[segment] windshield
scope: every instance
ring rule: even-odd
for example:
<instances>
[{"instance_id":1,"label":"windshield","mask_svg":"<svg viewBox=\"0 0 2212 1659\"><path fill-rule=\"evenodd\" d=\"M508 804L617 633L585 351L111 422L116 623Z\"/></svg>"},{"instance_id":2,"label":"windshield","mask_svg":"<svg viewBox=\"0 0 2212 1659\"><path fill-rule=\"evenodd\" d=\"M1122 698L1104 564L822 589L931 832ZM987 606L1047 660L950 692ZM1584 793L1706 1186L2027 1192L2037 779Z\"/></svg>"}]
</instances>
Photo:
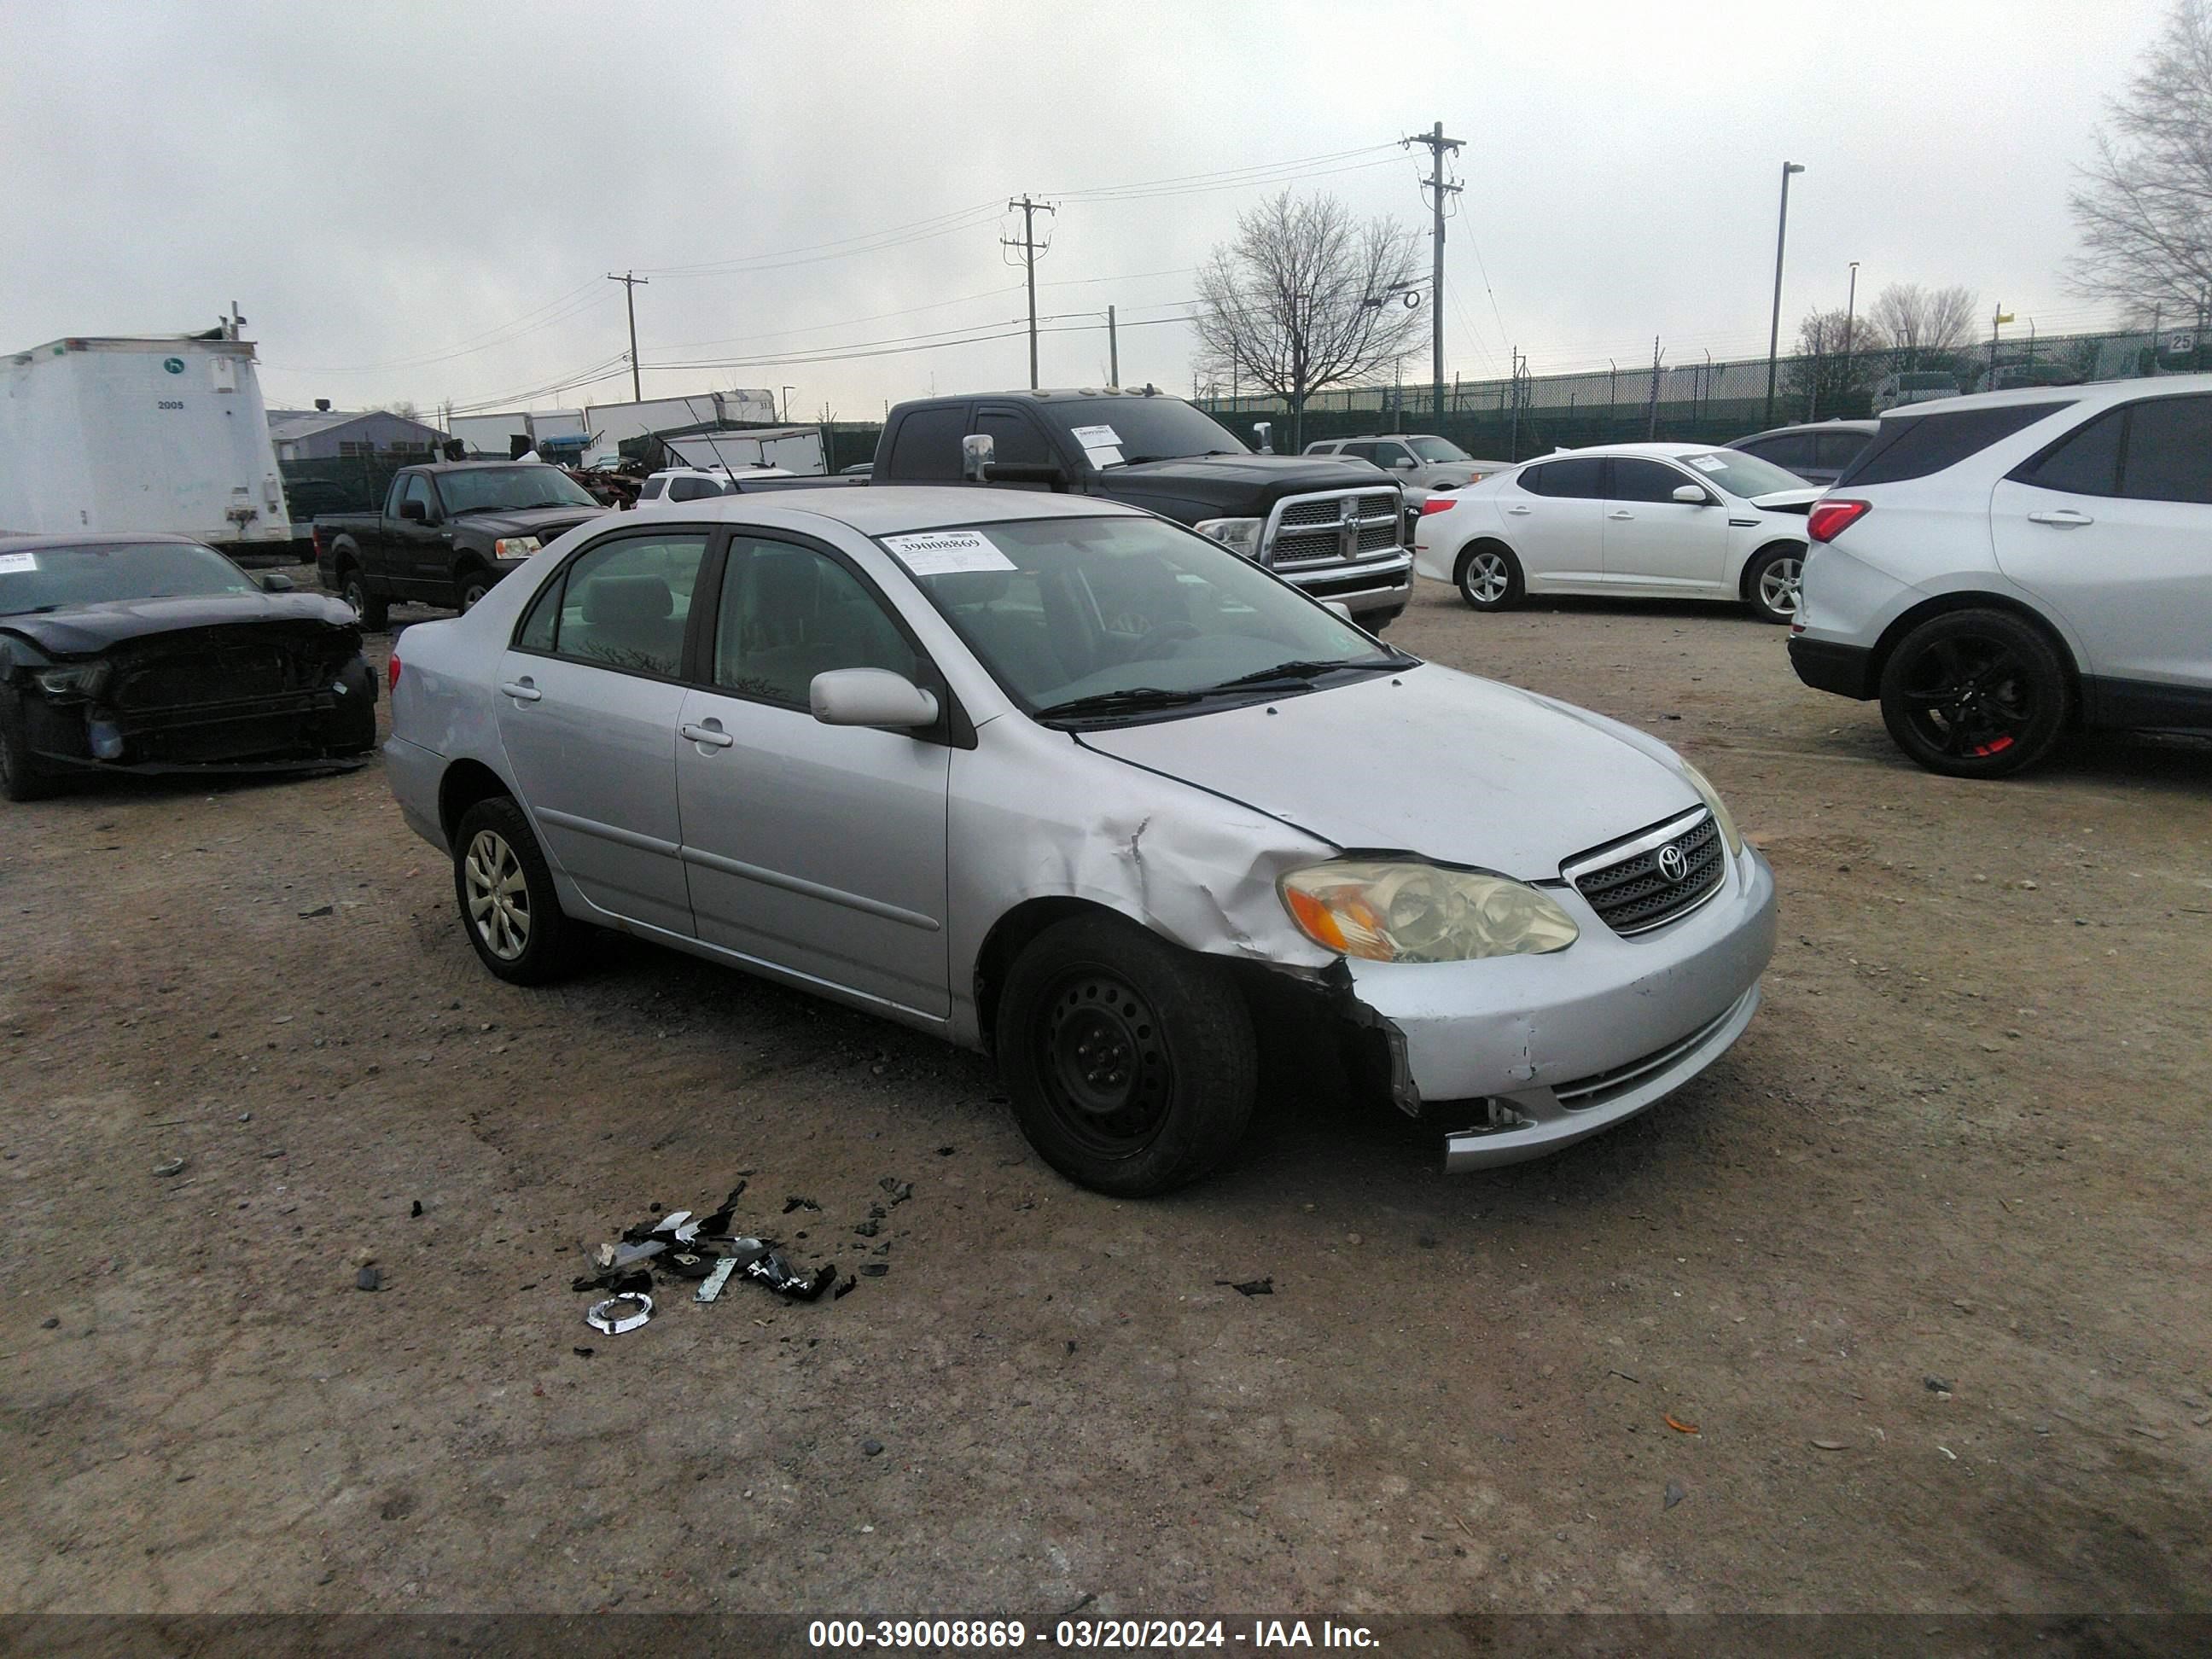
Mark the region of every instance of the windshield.
<instances>
[{"instance_id":1,"label":"windshield","mask_svg":"<svg viewBox=\"0 0 2212 1659\"><path fill-rule=\"evenodd\" d=\"M257 593L262 591L242 570L215 550L191 543L105 544L11 551L0 541L0 615L141 599Z\"/></svg>"},{"instance_id":2,"label":"windshield","mask_svg":"<svg viewBox=\"0 0 2212 1659\"><path fill-rule=\"evenodd\" d=\"M1439 437L1417 434L1404 440L1420 460L1430 463L1462 463L1474 459L1456 445Z\"/></svg>"},{"instance_id":3,"label":"windshield","mask_svg":"<svg viewBox=\"0 0 2212 1659\"><path fill-rule=\"evenodd\" d=\"M1680 457L1680 461L1705 480L1729 494L1747 499L1780 490L1802 490L1811 487L1804 478L1779 466L1741 452L1723 450Z\"/></svg>"},{"instance_id":4,"label":"windshield","mask_svg":"<svg viewBox=\"0 0 2212 1659\"><path fill-rule=\"evenodd\" d=\"M1285 695L1349 671L1404 667L1413 659L1380 646L1327 610L1215 542L1158 520L1114 516L988 524L963 529L881 538L1000 685L1028 711L1051 719L1075 701L1146 692L1182 708L1224 697ZM1229 689L1226 682L1266 677L1262 690Z\"/></svg>"},{"instance_id":5,"label":"windshield","mask_svg":"<svg viewBox=\"0 0 2212 1659\"><path fill-rule=\"evenodd\" d=\"M1098 467L1214 454L1247 454L1247 447L1224 428L1190 404L1172 398L1120 397L1084 400L1049 400L1037 405Z\"/></svg>"},{"instance_id":6,"label":"windshield","mask_svg":"<svg viewBox=\"0 0 2212 1659\"><path fill-rule=\"evenodd\" d=\"M533 465L458 471L440 475L436 483L448 516L474 510L505 510L564 506L594 507L599 504L563 471L550 465Z\"/></svg>"}]
</instances>

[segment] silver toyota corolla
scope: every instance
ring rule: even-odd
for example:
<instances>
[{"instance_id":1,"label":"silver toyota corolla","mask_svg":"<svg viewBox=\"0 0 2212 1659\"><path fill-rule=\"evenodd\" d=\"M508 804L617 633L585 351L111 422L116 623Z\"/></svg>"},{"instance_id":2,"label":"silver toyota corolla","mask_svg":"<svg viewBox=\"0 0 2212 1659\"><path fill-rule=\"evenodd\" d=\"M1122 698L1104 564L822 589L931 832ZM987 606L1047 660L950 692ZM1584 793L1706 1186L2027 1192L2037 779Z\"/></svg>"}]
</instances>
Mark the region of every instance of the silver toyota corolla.
<instances>
[{"instance_id":1,"label":"silver toyota corolla","mask_svg":"<svg viewBox=\"0 0 2212 1659\"><path fill-rule=\"evenodd\" d=\"M1009 489L940 487L796 492L696 501L592 521L545 549L464 617L408 629L393 658L389 776L410 824L451 855L464 929L490 972L526 984L562 972L590 924L669 944L995 1053L1024 1133L1056 1169L1102 1191L1148 1195L1201 1176L1232 1151L1253 1112L1257 1051L1291 1023L1340 1036L1358 1085L1439 1126L1452 1170L1510 1163L1563 1147L1648 1108L1713 1062L1752 1019L1775 933L1773 879L1705 779L1660 743L1606 718L1395 652L1261 568L1174 524L1097 500Z\"/></svg>"}]
</instances>

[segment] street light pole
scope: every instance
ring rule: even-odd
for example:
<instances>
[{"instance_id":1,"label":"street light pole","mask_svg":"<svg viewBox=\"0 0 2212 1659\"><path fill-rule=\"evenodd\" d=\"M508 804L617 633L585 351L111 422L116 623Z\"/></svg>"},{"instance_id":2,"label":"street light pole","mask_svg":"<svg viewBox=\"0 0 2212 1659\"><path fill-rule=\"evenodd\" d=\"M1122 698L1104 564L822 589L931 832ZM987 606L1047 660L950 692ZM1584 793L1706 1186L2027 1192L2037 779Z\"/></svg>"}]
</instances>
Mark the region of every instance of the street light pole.
<instances>
[{"instance_id":1,"label":"street light pole","mask_svg":"<svg viewBox=\"0 0 2212 1659\"><path fill-rule=\"evenodd\" d=\"M1765 401L1765 425L1772 425L1778 361L1778 334L1786 233L1787 210L1790 175L1806 171L1802 165L1784 161L1782 175L1772 311L1770 332L1769 372Z\"/></svg>"},{"instance_id":2,"label":"street light pole","mask_svg":"<svg viewBox=\"0 0 2212 1659\"><path fill-rule=\"evenodd\" d=\"M1844 335L1842 350L1845 360L1847 371L1851 346L1855 307L1856 280L1860 261L1850 261L1850 279L1847 300L1847 313Z\"/></svg>"}]
</instances>

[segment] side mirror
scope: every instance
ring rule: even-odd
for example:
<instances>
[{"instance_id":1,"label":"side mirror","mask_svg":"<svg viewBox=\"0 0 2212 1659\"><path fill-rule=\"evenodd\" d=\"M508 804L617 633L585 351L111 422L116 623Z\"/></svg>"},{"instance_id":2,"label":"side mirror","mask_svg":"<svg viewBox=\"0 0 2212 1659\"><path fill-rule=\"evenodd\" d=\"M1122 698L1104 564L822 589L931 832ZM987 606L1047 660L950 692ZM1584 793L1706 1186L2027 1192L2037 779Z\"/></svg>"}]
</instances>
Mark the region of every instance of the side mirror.
<instances>
[{"instance_id":1,"label":"side mirror","mask_svg":"<svg viewBox=\"0 0 2212 1659\"><path fill-rule=\"evenodd\" d=\"M1401 455L1390 463L1391 469L1409 471L1415 470L1416 463L1411 457Z\"/></svg>"},{"instance_id":2,"label":"side mirror","mask_svg":"<svg viewBox=\"0 0 2212 1659\"><path fill-rule=\"evenodd\" d=\"M816 720L826 725L905 730L933 725L939 718L939 706L936 696L896 673L882 669L854 668L827 672L815 676L810 685L810 704Z\"/></svg>"},{"instance_id":3,"label":"side mirror","mask_svg":"<svg viewBox=\"0 0 2212 1659\"><path fill-rule=\"evenodd\" d=\"M295 585L292 579L280 573L270 573L258 578L258 584L264 592L271 593L283 593L295 591Z\"/></svg>"},{"instance_id":4,"label":"side mirror","mask_svg":"<svg viewBox=\"0 0 2212 1659\"><path fill-rule=\"evenodd\" d=\"M995 440L991 434L974 433L962 439L962 476L965 481L976 483L988 483L985 469L992 465L995 457Z\"/></svg>"},{"instance_id":5,"label":"side mirror","mask_svg":"<svg viewBox=\"0 0 2212 1659\"><path fill-rule=\"evenodd\" d=\"M1265 422L1254 422L1252 429L1259 453L1273 453L1272 441L1272 423Z\"/></svg>"},{"instance_id":6,"label":"side mirror","mask_svg":"<svg viewBox=\"0 0 2212 1659\"><path fill-rule=\"evenodd\" d=\"M1685 483L1677 487L1673 490L1673 500L1680 503L1698 506L1708 506L1712 504L1712 498L1707 491L1698 485Z\"/></svg>"},{"instance_id":7,"label":"side mirror","mask_svg":"<svg viewBox=\"0 0 2212 1659\"><path fill-rule=\"evenodd\" d=\"M398 516L404 520L427 521L427 509L425 504L418 500L402 500L399 507Z\"/></svg>"}]
</instances>

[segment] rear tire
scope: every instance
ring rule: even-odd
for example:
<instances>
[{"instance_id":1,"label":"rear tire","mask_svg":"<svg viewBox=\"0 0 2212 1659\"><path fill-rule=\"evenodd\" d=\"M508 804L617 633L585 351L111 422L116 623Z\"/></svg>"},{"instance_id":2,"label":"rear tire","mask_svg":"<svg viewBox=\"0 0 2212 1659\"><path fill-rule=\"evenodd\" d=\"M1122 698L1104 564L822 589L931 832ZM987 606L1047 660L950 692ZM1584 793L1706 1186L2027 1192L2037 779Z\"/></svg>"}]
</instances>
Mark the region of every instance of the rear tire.
<instances>
[{"instance_id":1,"label":"rear tire","mask_svg":"<svg viewBox=\"0 0 2212 1659\"><path fill-rule=\"evenodd\" d=\"M11 802L27 802L46 798L59 792L60 781L38 763L31 752L26 735L20 702L15 694L0 690L0 794Z\"/></svg>"},{"instance_id":2,"label":"rear tire","mask_svg":"<svg viewBox=\"0 0 2212 1659\"><path fill-rule=\"evenodd\" d=\"M1480 541L1462 552L1455 573L1455 581L1464 602L1472 609L1486 612L1503 611L1519 604L1526 593L1523 574L1516 556L1500 543Z\"/></svg>"},{"instance_id":3,"label":"rear tire","mask_svg":"<svg viewBox=\"0 0 2212 1659\"><path fill-rule=\"evenodd\" d=\"M549 870L520 805L507 796L495 796L479 802L465 812L453 838L453 875L463 930L488 971L510 983L534 986L555 981L574 969L580 955L584 927L563 914Z\"/></svg>"},{"instance_id":4,"label":"rear tire","mask_svg":"<svg viewBox=\"0 0 2212 1659\"><path fill-rule=\"evenodd\" d=\"M2061 739L2072 714L2073 692L2060 653L2038 628L2007 611L1967 609L1938 615L1916 627L1892 650L1881 672L1880 697L1885 724L1899 747L1919 764L1941 775L1966 778L1996 778L2021 771L2044 760Z\"/></svg>"},{"instance_id":5,"label":"rear tire","mask_svg":"<svg viewBox=\"0 0 2212 1659\"><path fill-rule=\"evenodd\" d=\"M1147 1198L1206 1176L1231 1156L1249 1126L1256 1092L1256 1045L1249 1012L1223 969L1117 917L1071 917L1041 933L1014 962L1000 1001L996 1035L1000 1070L1025 1137L1048 1164L1073 1182L1115 1196Z\"/></svg>"},{"instance_id":6,"label":"rear tire","mask_svg":"<svg viewBox=\"0 0 2212 1659\"><path fill-rule=\"evenodd\" d=\"M1802 608L1802 575L1807 549L1786 543L1765 549L1756 555L1747 570L1744 580L1744 595L1753 614L1762 620L1780 625L1794 622Z\"/></svg>"},{"instance_id":7,"label":"rear tire","mask_svg":"<svg viewBox=\"0 0 2212 1659\"><path fill-rule=\"evenodd\" d=\"M384 631L388 625L388 600L370 593L364 574L358 565L348 564L342 567L339 574L339 598L354 610L363 628L373 631Z\"/></svg>"}]
</instances>

